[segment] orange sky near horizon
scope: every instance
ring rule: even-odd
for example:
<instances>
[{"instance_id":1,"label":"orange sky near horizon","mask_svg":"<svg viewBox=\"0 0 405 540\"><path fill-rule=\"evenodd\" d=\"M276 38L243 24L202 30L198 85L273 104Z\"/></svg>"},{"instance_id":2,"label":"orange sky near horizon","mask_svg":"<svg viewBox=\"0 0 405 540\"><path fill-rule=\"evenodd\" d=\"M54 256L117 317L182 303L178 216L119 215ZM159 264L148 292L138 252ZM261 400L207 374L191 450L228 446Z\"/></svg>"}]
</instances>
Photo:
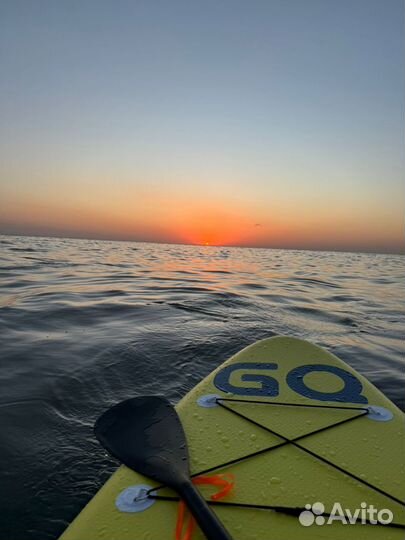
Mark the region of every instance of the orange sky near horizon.
<instances>
[{"instance_id":1,"label":"orange sky near horizon","mask_svg":"<svg viewBox=\"0 0 405 540\"><path fill-rule=\"evenodd\" d=\"M231 196L227 199L204 196L197 191L192 198L189 193L162 192L135 189L126 193L99 193L92 198L89 193L73 197L68 196L55 199L55 194L44 197L10 197L1 210L0 223L7 223L11 233L21 233L25 230L31 230L34 235L65 236L219 246L240 246L327 250L399 252L402 241L402 236L396 219L387 212L385 216L370 222L368 212L354 212L350 206L323 207L314 200L312 205L300 206L298 199L280 205L276 200L272 204L267 201L245 200Z\"/></svg>"}]
</instances>

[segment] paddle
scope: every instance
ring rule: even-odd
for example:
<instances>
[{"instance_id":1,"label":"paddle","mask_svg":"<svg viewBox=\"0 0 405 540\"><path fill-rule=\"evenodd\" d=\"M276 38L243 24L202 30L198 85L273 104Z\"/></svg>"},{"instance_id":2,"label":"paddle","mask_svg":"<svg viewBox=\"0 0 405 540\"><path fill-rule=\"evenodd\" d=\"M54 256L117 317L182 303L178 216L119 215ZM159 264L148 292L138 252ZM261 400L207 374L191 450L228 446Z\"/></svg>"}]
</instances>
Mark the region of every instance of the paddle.
<instances>
[{"instance_id":1,"label":"paddle","mask_svg":"<svg viewBox=\"0 0 405 540\"><path fill-rule=\"evenodd\" d=\"M126 400L110 408L96 422L94 428L95 435L108 452L131 469L168 486L177 492L185 502L203 532L209 540L233 540L193 484L190 477L187 442L180 420L174 408L165 398L154 396L146 396Z\"/></svg>"}]
</instances>

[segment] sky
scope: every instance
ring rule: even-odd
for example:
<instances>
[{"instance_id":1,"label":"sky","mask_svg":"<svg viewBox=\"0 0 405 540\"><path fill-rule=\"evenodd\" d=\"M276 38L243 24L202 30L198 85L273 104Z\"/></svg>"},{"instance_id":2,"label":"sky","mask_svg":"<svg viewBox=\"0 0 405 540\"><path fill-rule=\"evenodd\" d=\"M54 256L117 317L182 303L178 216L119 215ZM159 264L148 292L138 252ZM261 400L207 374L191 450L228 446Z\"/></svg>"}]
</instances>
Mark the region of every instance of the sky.
<instances>
[{"instance_id":1,"label":"sky","mask_svg":"<svg viewBox=\"0 0 405 540\"><path fill-rule=\"evenodd\" d=\"M404 192L404 4L402 0L231 0L151 0L43 1L0 0L0 232L7 234L58 236L217 245L404 253Z\"/></svg>"}]
</instances>

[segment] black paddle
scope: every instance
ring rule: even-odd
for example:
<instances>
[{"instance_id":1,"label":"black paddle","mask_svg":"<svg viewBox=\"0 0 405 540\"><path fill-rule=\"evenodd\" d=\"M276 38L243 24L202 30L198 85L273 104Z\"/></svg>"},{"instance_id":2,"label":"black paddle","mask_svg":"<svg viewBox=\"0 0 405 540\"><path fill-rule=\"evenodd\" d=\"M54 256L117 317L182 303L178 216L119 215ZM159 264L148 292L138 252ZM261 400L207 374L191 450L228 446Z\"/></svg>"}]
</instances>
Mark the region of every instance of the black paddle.
<instances>
[{"instance_id":1,"label":"black paddle","mask_svg":"<svg viewBox=\"0 0 405 540\"><path fill-rule=\"evenodd\" d=\"M193 484L190 477L187 442L180 420L173 406L164 398L153 396L146 396L126 400L114 406L105 412L97 421L94 428L95 435L108 452L131 469L168 486L176 491L185 502L208 540L233 540Z\"/></svg>"}]
</instances>

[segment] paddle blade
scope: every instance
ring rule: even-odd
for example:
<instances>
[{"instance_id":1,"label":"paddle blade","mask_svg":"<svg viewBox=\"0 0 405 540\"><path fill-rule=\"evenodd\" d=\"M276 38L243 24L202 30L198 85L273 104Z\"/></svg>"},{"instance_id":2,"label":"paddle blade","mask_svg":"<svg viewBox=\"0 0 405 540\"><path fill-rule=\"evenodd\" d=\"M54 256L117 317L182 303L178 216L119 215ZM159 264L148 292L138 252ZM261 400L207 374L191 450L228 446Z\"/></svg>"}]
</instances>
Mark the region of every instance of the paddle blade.
<instances>
[{"instance_id":1,"label":"paddle blade","mask_svg":"<svg viewBox=\"0 0 405 540\"><path fill-rule=\"evenodd\" d=\"M165 398L154 396L146 396L128 399L108 409L95 423L94 430L96 437L107 451L121 462L133 470L176 489L180 485L189 479L188 451L184 432L178 416L174 408Z\"/></svg>"}]
</instances>

